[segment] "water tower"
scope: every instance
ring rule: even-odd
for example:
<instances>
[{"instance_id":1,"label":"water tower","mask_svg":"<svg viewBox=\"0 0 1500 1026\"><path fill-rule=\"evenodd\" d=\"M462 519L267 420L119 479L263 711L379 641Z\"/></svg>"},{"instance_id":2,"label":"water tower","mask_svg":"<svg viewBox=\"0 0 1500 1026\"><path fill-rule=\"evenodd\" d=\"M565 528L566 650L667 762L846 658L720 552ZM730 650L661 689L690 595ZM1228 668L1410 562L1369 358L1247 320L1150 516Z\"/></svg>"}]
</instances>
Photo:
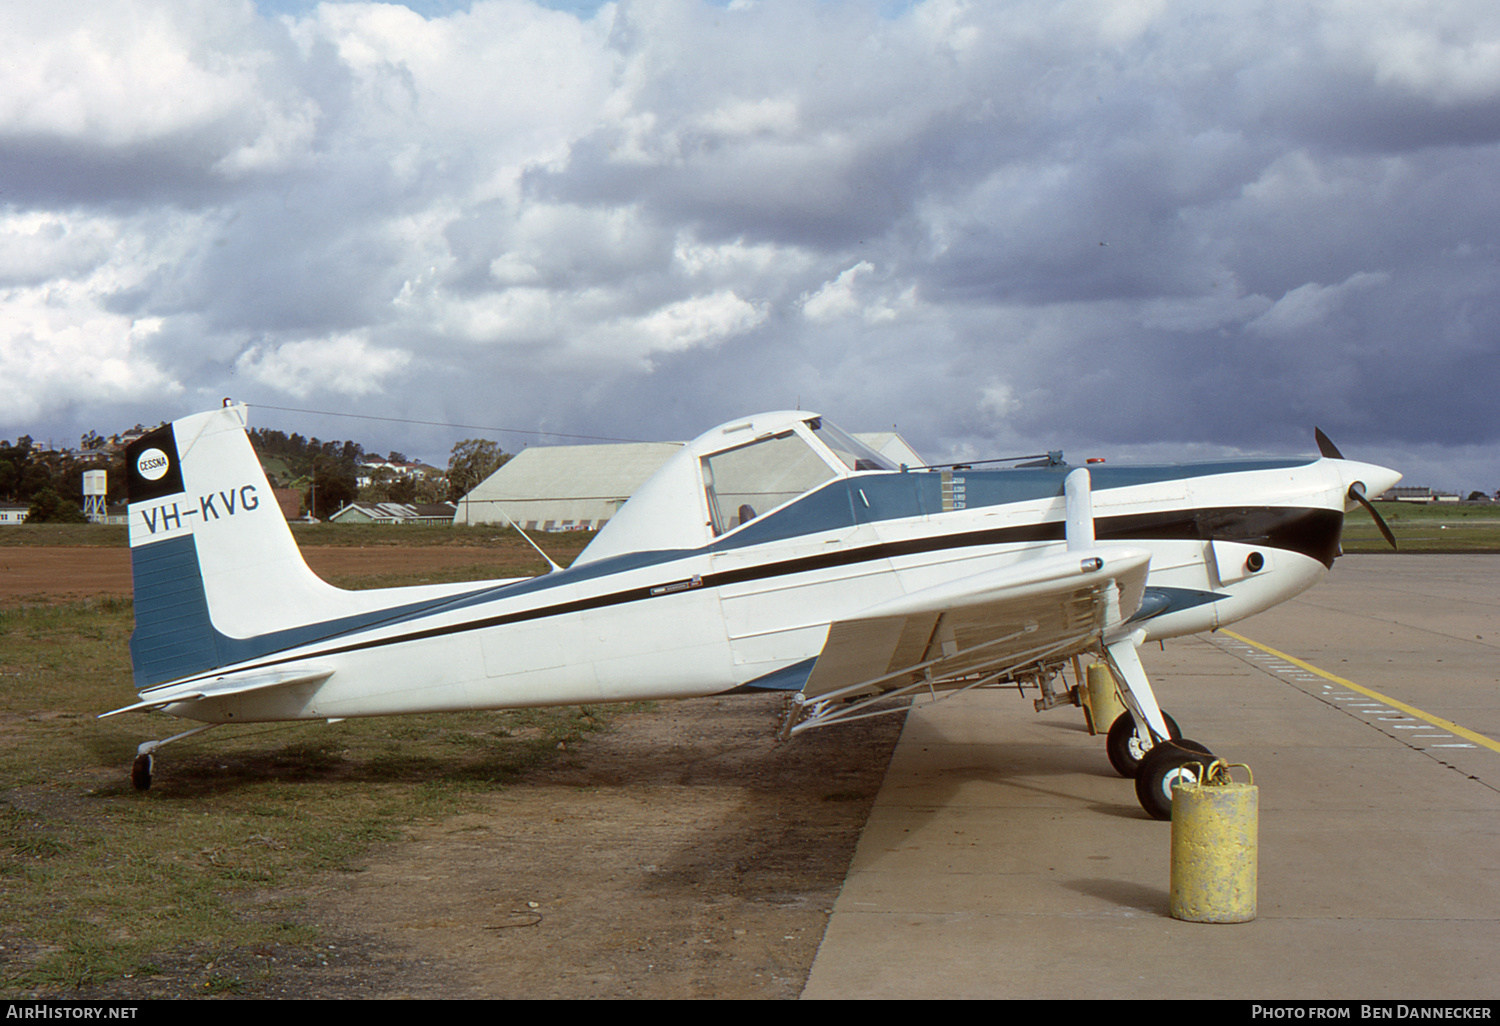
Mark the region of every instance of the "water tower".
<instances>
[{"instance_id":1,"label":"water tower","mask_svg":"<svg viewBox=\"0 0 1500 1026\"><path fill-rule=\"evenodd\" d=\"M106 519L107 472L103 470L87 470L83 475L84 514L91 523L104 523Z\"/></svg>"}]
</instances>

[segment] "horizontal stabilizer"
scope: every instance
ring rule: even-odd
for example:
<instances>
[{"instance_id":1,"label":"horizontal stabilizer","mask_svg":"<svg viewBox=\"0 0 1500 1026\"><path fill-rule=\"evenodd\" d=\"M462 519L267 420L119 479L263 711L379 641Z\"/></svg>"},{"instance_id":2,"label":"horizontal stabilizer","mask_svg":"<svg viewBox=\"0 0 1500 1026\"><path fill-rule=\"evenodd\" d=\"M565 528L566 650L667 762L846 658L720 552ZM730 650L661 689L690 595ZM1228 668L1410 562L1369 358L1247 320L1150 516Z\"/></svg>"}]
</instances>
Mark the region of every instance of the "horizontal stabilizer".
<instances>
[{"instance_id":1,"label":"horizontal stabilizer","mask_svg":"<svg viewBox=\"0 0 1500 1026\"><path fill-rule=\"evenodd\" d=\"M259 670L202 678L152 689L142 693L144 700L132 705L100 714L99 719L127 712L155 710L171 705L208 699L218 699L251 692L293 685L319 683L331 677L334 670L322 667L300 667L291 669Z\"/></svg>"}]
</instances>

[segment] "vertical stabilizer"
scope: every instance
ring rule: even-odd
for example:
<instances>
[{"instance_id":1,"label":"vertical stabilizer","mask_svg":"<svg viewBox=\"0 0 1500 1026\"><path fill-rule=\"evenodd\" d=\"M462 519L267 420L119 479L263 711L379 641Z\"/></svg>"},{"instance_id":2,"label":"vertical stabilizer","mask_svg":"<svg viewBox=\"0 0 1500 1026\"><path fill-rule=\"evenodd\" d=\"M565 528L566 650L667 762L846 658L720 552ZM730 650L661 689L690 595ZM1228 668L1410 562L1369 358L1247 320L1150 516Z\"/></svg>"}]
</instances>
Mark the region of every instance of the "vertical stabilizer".
<instances>
[{"instance_id":1,"label":"vertical stabilizer","mask_svg":"<svg viewBox=\"0 0 1500 1026\"><path fill-rule=\"evenodd\" d=\"M130 541L134 582L136 626L131 645L136 684L140 687L219 667L238 654L234 642L313 623L339 611L341 591L318 579L306 566L246 434L246 406L235 405L175 421L142 437L127 449Z\"/></svg>"}]
</instances>

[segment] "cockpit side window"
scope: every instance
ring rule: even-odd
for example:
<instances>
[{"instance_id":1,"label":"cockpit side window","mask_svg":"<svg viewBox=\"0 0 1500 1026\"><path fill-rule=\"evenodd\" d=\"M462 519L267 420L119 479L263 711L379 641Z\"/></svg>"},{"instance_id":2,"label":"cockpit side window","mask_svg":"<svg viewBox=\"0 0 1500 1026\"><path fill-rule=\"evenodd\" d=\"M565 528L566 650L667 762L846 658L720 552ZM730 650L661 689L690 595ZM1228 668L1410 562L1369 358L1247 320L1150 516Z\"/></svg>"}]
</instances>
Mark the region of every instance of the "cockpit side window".
<instances>
[{"instance_id":1,"label":"cockpit side window","mask_svg":"<svg viewBox=\"0 0 1500 1026\"><path fill-rule=\"evenodd\" d=\"M893 471L898 469L892 462L825 420L819 418L808 422L817 437L827 445L852 471L868 471L872 470Z\"/></svg>"},{"instance_id":2,"label":"cockpit side window","mask_svg":"<svg viewBox=\"0 0 1500 1026\"><path fill-rule=\"evenodd\" d=\"M790 431L702 458L702 473L715 536L722 534L835 477L835 473L801 437Z\"/></svg>"}]
</instances>

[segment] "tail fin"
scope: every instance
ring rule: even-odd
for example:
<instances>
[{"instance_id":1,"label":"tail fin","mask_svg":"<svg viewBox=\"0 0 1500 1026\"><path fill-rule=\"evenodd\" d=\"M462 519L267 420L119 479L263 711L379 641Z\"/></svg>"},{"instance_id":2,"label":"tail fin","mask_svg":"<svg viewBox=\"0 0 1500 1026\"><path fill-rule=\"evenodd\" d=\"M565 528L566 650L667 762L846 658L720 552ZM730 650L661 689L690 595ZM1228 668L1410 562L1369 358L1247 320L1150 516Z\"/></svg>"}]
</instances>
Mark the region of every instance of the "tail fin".
<instances>
[{"instance_id":1,"label":"tail fin","mask_svg":"<svg viewBox=\"0 0 1500 1026\"><path fill-rule=\"evenodd\" d=\"M246 435L246 406L235 405L175 421L142 437L127 449L129 516L136 622L130 646L137 689L207 670L253 655L242 642L325 621L342 611L344 592L317 578L305 563Z\"/></svg>"}]
</instances>

